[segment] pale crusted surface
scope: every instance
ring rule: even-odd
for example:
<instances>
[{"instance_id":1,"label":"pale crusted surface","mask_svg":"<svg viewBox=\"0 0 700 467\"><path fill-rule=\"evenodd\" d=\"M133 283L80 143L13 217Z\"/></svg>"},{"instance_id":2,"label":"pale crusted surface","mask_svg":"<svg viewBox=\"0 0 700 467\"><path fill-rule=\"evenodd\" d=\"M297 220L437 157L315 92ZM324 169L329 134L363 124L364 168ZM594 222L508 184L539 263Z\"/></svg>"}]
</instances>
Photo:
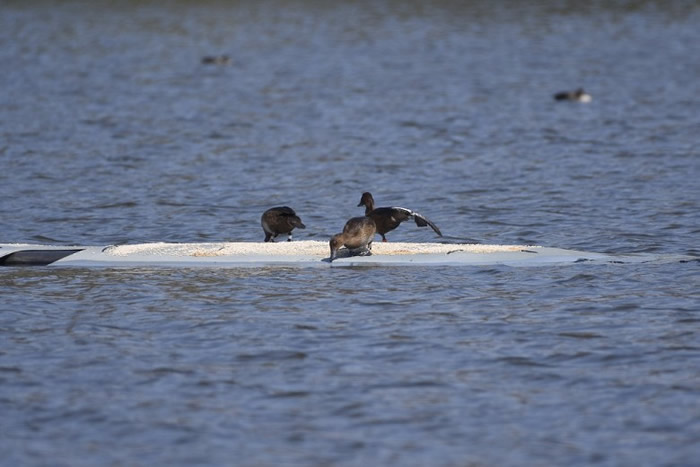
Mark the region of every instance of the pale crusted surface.
<instances>
[{"instance_id":1,"label":"pale crusted surface","mask_svg":"<svg viewBox=\"0 0 700 467\"><path fill-rule=\"evenodd\" d=\"M327 242L319 241L295 241L274 243L252 242L204 243L154 243L112 246L104 250L106 254L116 256L143 255L191 256L198 257L233 256L242 255L297 256L311 256L326 257L329 253L329 246ZM518 251L525 249L538 247L519 245L442 244L436 243L374 242L372 252L377 255L443 254L457 251L469 253L489 253Z\"/></svg>"}]
</instances>

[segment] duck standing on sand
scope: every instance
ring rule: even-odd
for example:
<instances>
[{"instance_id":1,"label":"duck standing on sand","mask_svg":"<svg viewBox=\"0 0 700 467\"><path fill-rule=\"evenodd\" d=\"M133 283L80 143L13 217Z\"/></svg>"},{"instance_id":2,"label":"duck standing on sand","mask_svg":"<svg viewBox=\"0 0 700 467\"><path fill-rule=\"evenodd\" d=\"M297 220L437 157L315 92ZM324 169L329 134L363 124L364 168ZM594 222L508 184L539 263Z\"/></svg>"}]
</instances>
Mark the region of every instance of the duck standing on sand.
<instances>
[{"instance_id":1,"label":"duck standing on sand","mask_svg":"<svg viewBox=\"0 0 700 467\"><path fill-rule=\"evenodd\" d=\"M334 235L330 240L330 259L331 263L336 257L338 251L343 245L350 250L351 254L365 256L371 255L371 246L376 230L376 226L374 220L368 217L364 216L362 217L355 217L348 220L343 229L342 233Z\"/></svg>"},{"instance_id":2,"label":"duck standing on sand","mask_svg":"<svg viewBox=\"0 0 700 467\"><path fill-rule=\"evenodd\" d=\"M585 92L583 88L580 88L575 91L569 92L561 92L554 94L554 99L558 101L576 101L586 103L592 100L591 96Z\"/></svg>"},{"instance_id":3,"label":"duck standing on sand","mask_svg":"<svg viewBox=\"0 0 700 467\"><path fill-rule=\"evenodd\" d=\"M365 215L373 219L376 225L376 232L382 236L382 241L387 242L385 234L393 230L398 227L400 223L411 218L415 220L416 225L420 227L429 226L440 236L442 235L438 227L424 216L407 208L397 207L383 207L375 208L372 194L368 192L363 193L358 207L365 206Z\"/></svg>"},{"instance_id":4,"label":"duck standing on sand","mask_svg":"<svg viewBox=\"0 0 700 467\"><path fill-rule=\"evenodd\" d=\"M288 234L288 241L292 241L292 230L297 227L301 229L305 229L305 226L296 214L294 210L286 206L271 208L264 212L261 218L261 224L265 234L265 242L273 241L280 234Z\"/></svg>"}]
</instances>

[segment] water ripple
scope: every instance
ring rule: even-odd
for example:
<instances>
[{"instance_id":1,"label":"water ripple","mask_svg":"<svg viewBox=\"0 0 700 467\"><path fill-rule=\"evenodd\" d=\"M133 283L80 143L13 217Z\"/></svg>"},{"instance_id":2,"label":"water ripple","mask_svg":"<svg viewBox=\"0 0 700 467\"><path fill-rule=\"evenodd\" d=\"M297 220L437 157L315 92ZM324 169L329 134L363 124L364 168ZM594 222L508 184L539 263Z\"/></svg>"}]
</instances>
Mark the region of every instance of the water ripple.
<instances>
[{"instance_id":1,"label":"water ripple","mask_svg":"<svg viewBox=\"0 0 700 467\"><path fill-rule=\"evenodd\" d=\"M371 190L382 204L405 206L423 213L443 229L444 238L404 222L388 240L542 245L590 251L700 257L697 217L700 195L697 129L700 124L693 45L699 43L698 8L677 2L647 4L542 2L497 8L484 0L423 5L418 2L295 2L295 6L272 2L172 2L165 9L151 2L62 2L51 7L11 1L0 13L0 57L5 66L0 74L2 241L61 245L261 240L260 212L273 205L292 205L308 225L294 238L327 240L350 217L363 214L358 195ZM574 465L691 465L697 462L700 431L694 410L698 397L698 259L635 264L581 262L566 267L366 268L158 269L0 268L0 449L7 465L39 465L51 461L68 465ZM584 85L594 99L588 104L554 102L551 93ZM202 56L229 54L228 66L203 66Z\"/></svg>"}]
</instances>

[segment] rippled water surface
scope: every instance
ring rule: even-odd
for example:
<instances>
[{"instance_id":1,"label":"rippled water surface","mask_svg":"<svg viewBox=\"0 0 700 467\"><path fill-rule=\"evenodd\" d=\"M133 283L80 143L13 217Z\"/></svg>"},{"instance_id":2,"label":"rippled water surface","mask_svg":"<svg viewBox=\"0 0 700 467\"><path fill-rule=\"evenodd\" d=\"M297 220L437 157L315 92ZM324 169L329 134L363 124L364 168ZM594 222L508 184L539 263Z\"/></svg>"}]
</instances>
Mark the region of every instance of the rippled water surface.
<instances>
[{"instance_id":1,"label":"rippled water surface","mask_svg":"<svg viewBox=\"0 0 700 467\"><path fill-rule=\"evenodd\" d=\"M443 242L524 243L603 252L698 256L700 241L700 5L696 2L538 2L474 2L276 2L4 2L0 9L0 242L94 245L156 241L203 242L263 240L258 217L267 206L293 205L308 227L294 238L325 240L362 209L355 207L362 191L372 191L379 203L407 206L429 216L444 232ZM143 269L0 268L0 449L3 465L694 465L700 457L700 262L506 267ZM390 241L436 241L431 231L406 224L389 234ZM552 93L582 86L594 97L590 104L554 102ZM202 56L229 54L229 65L204 65Z\"/></svg>"}]
</instances>

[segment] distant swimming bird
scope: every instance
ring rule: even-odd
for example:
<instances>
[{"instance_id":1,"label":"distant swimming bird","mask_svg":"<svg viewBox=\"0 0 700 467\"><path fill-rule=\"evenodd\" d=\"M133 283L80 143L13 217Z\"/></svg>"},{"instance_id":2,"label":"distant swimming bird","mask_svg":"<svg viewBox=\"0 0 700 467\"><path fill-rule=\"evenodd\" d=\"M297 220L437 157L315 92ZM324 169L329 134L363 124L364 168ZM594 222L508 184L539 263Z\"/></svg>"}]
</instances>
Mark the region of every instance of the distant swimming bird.
<instances>
[{"instance_id":1,"label":"distant swimming bird","mask_svg":"<svg viewBox=\"0 0 700 467\"><path fill-rule=\"evenodd\" d=\"M265 234L265 242L273 241L280 234L288 234L288 241L292 241L292 230L297 227L301 229L305 229L305 226L296 214L294 210L286 206L271 208L264 212L261 218L261 224Z\"/></svg>"},{"instance_id":2,"label":"distant swimming bird","mask_svg":"<svg viewBox=\"0 0 700 467\"><path fill-rule=\"evenodd\" d=\"M571 101L575 101L582 102L586 103L592 100L591 96L585 92L583 88L580 88L575 91L565 92L559 92L554 95L554 99L560 101L566 100Z\"/></svg>"},{"instance_id":3,"label":"distant swimming bird","mask_svg":"<svg viewBox=\"0 0 700 467\"><path fill-rule=\"evenodd\" d=\"M375 222L369 217L364 216L362 217L355 217L348 220L343 229L342 233L334 235L330 240L330 262L336 258L338 250L343 246L351 250L351 254L366 256L371 254L371 246L376 230Z\"/></svg>"},{"instance_id":4,"label":"distant swimming bird","mask_svg":"<svg viewBox=\"0 0 700 467\"><path fill-rule=\"evenodd\" d=\"M401 222L413 218L418 227L430 226L440 237L442 235L438 227L423 215L409 209L400 207L384 207L374 208L374 200L370 192L364 192L357 207L365 206L365 215L372 218L376 225L376 232L382 236L382 241L387 242L385 234L393 230L399 226Z\"/></svg>"},{"instance_id":5,"label":"distant swimming bird","mask_svg":"<svg viewBox=\"0 0 700 467\"><path fill-rule=\"evenodd\" d=\"M231 64L231 58L227 55L221 55L217 56L205 56L201 59L201 63L204 64L223 65L227 65Z\"/></svg>"}]
</instances>

